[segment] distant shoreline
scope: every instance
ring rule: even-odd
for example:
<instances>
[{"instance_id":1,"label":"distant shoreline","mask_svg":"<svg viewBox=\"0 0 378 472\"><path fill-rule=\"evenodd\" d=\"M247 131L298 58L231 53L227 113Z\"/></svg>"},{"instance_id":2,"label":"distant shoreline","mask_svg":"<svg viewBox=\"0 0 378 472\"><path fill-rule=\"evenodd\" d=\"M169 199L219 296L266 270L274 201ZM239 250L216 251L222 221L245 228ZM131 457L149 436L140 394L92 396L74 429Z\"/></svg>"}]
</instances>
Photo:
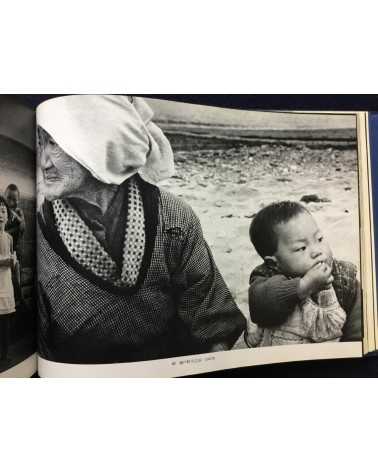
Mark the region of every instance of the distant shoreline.
<instances>
[{"instance_id":1,"label":"distant shoreline","mask_svg":"<svg viewBox=\"0 0 378 472\"><path fill-rule=\"evenodd\" d=\"M352 142L356 144L356 128L315 129L254 129L246 127L230 126L206 124L182 123L176 122L159 122L159 124L167 135L177 135L197 137L201 137L209 139L244 140L250 141L258 139L271 140L280 140L289 141L293 140L302 141L339 141Z\"/></svg>"},{"instance_id":2,"label":"distant shoreline","mask_svg":"<svg viewBox=\"0 0 378 472\"><path fill-rule=\"evenodd\" d=\"M259 130L225 127L219 127L203 125L186 125L169 124L165 123L162 127L174 150L183 150L183 144L186 149L192 145L194 150L202 147L218 149L225 145L226 148L235 147L250 146L273 145L277 144L285 146L305 146L309 148L326 149L330 147L334 147L338 149L357 149L356 129L333 129L321 130L317 129L273 130Z\"/></svg>"}]
</instances>

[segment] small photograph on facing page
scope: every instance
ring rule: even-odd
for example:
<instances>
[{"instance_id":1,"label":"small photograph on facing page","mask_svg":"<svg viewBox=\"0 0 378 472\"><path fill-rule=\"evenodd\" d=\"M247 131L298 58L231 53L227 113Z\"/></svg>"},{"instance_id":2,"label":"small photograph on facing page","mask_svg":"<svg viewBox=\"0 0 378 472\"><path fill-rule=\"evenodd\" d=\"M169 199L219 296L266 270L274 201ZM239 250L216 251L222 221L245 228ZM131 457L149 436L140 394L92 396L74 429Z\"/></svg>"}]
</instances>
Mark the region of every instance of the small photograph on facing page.
<instances>
[{"instance_id":1,"label":"small photograph on facing page","mask_svg":"<svg viewBox=\"0 0 378 472\"><path fill-rule=\"evenodd\" d=\"M23 361L36 351L36 311L33 293L35 266L35 221L36 199L35 190L34 113L10 97L1 97L0 102L0 274L0 372L7 370Z\"/></svg>"},{"instance_id":2,"label":"small photograph on facing page","mask_svg":"<svg viewBox=\"0 0 378 472\"><path fill-rule=\"evenodd\" d=\"M361 340L361 311L359 279L359 216L356 117L346 116L266 113L225 109L135 97L89 95L60 97L44 103L37 109L39 266L38 270L39 328L39 349L41 357L54 362L91 364L144 361L232 350L279 345Z\"/></svg>"}]
</instances>

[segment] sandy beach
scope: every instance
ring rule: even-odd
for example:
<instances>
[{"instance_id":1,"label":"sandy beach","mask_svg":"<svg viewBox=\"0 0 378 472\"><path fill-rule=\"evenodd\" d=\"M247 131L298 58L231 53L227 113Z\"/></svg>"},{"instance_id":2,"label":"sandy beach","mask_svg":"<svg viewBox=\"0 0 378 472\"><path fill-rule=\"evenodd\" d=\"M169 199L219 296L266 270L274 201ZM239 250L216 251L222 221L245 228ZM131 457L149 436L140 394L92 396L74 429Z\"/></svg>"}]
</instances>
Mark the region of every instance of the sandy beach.
<instances>
[{"instance_id":1,"label":"sandy beach","mask_svg":"<svg viewBox=\"0 0 378 472\"><path fill-rule=\"evenodd\" d=\"M251 271L262 262L249 241L249 226L257 211L271 202L281 200L293 200L300 201L302 197L312 195L311 199L319 201L306 204L327 236L336 258L347 260L359 265L359 232L357 154L353 142L331 141L327 144L301 140L287 141L276 139L248 143L215 139L211 137L196 139L195 133L180 135L176 128L174 135L166 131L175 152L176 175L163 184L164 188L179 196L191 205L200 218L205 236L213 252L217 264L240 309L248 317L248 284ZM241 340L236 346L241 349L244 345Z\"/></svg>"}]
</instances>

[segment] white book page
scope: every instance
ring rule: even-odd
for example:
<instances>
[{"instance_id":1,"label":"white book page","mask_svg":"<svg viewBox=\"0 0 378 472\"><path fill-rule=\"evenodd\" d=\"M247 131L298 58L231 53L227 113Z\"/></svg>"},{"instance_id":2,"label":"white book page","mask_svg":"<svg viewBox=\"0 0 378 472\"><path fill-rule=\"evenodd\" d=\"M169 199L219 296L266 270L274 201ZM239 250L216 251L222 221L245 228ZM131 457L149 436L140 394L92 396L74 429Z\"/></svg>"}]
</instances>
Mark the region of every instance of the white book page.
<instances>
[{"instance_id":1,"label":"white book page","mask_svg":"<svg viewBox=\"0 0 378 472\"><path fill-rule=\"evenodd\" d=\"M125 113L123 121L120 107L130 108L129 102L140 112L132 97L105 99L118 105L112 112L103 96L54 98L41 105L36 113L41 136L39 156L40 207L48 208L41 223L41 232L46 261L57 261L58 273L50 273L46 263L40 282L46 304L42 317L44 349L39 360L39 372L43 376L180 376L230 368L292 361L355 357L362 356L362 309L360 296L361 264L359 160L357 141L357 113L270 113L234 110L149 99L146 103L152 111L154 123L164 134L173 151L175 172L156 185L160 192L175 196L191 208L199 223L204 241L224 282L227 292L225 307L230 299L245 319L245 326L231 345L219 347L222 308L216 305L226 292L214 290L211 301L202 312L195 309L204 286L198 285L186 306L194 320L200 315L205 327L197 332L193 323L185 353L178 356L175 349L162 349L166 339L155 337L156 345L151 349L152 336L146 325L153 326L153 333L169 331L169 320L181 316L179 284L164 288L164 296L173 303L162 307L161 316L155 317L154 311L160 302L163 269L158 264L152 269L157 279L150 280L151 267L142 283L130 297L112 289L108 274L87 257L85 243L77 249L70 234L72 227L82 232L81 241L91 241L91 251L98 252L107 265L108 259L91 233L92 223L83 203L92 201L89 190L93 187L105 194L109 186L118 187L124 184L118 173L131 167L119 162L119 154L108 151L122 148L133 153L129 143L136 141L143 149L143 140L135 130L141 123ZM325 325L317 324L318 332L309 330L303 313L293 325L290 312L286 321L273 329L259 324L251 306L250 277L258 267L268 262L252 242L249 235L251 223L264 208L276 203L289 201L300 205L316 227L310 237L325 240L333 256L318 255L312 266L296 271L280 263L273 272L288 279L301 279L319 263L330 269L328 288L336 293L338 326L329 332ZM213 312L210 331L215 332L213 345L208 337L208 353L199 353L197 341L206 331L208 314ZM67 167L60 166L63 161L83 177L84 184L64 180ZM144 312L135 311L134 300L140 295L147 304ZM185 268L174 277L190 280L193 274ZM153 260L159 260L163 245L155 244ZM312 285L306 298L316 300L317 291ZM149 306L149 293L142 290L150 286L152 298L159 301ZM125 303L123 316L113 307ZM187 261L196 256L195 249L185 255ZM352 316L359 328L350 330ZM346 270L351 279L348 283L342 278ZM136 171L143 177L145 168L141 165ZM264 343L259 337L259 328L264 330ZM230 324L224 323L225 331L234 322L230 313ZM122 141L115 131L122 128ZM207 282L214 272L208 268ZM165 208L161 206L159 215L164 215ZM177 266L182 267L183 260L177 260Z\"/></svg>"}]
</instances>

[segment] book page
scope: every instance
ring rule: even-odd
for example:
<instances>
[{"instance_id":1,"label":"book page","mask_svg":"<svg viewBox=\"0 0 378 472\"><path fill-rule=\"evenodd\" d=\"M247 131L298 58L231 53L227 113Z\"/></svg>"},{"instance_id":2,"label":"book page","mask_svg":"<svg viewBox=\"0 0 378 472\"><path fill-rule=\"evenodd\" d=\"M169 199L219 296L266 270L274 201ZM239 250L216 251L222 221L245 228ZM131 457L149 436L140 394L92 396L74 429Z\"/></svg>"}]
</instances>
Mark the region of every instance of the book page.
<instances>
[{"instance_id":1,"label":"book page","mask_svg":"<svg viewBox=\"0 0 378 472\"><path fill-rule=\"evenodd\" d=\"M367 296L371 301L370 307L365 308L370 315L366 323L370 326L368 330L369 335L368 339L369 343L368 352L378 351L378 323L377 300L377 282L376 278L377 256L374 243L377 232L378 212L377 198L376 196L378 181L378 114L374 112L365 114L365 146L367 151L369 167L369 179L370 197L368 201L369 212L373 214L370 221L371 223L372 245L372 251L370 259L368 259L368 267L373 275L372 285Z\"/></svg>"},{"instance_id":2,"label":"book page","mask_svg":"<svg viewBox=\"0 0 378 472\"><path fill-rule=\"evenodd\" d=\"M36 300L34 288L36 246L35 233L36 198L35 157L35 112L24 105L17 97L4 96L0 98L0 263L0 377L30 377L37 371L36 350Z\"/></svg>"},{"instance_id":3,"label":"book page","mask_svg":"<svg viewBox=\"0 0 378 472\"><path fill-rule=\"evenodd\" d=\"M72 96L48 100L37 109L38 151L39 316L40 320L39 367L40 376L178 376L236 367L303 360L362 356L362 322L359 158L356 114L267 113L217 108L126 96Z\"/></svg>"}]
</instances>

